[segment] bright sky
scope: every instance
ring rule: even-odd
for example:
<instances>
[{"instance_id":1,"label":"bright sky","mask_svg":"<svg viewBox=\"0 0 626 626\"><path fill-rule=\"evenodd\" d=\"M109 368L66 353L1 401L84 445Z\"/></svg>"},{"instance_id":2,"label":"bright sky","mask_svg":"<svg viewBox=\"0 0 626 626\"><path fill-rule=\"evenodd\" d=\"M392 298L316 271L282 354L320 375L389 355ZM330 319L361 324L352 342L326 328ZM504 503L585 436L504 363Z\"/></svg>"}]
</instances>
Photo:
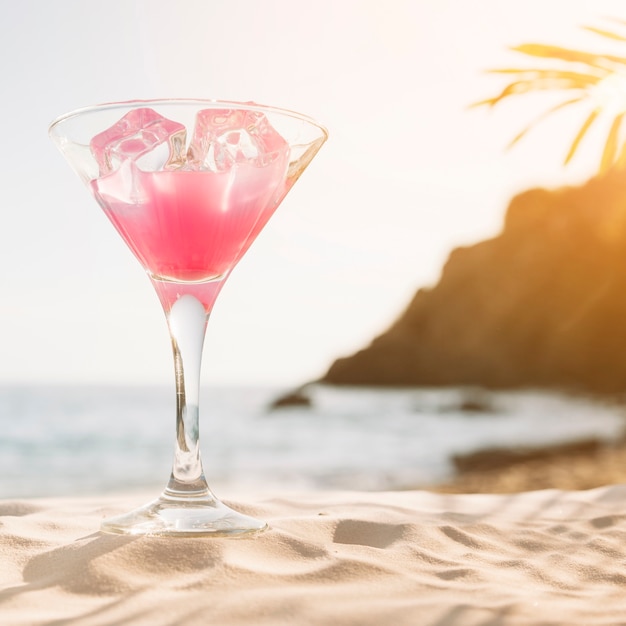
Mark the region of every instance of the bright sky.
<instances>
[{"instance_id":1,"label":"bright sky","mask_svg":"<svg viewBox=\"0 0 626 626\"><path fill-rule=\"evenodd\" d=\"M4 85L2 107L4 135L0 172L4 203L0 219L0 263L3 287L0 302L0 383L37 382L170 383L172 376L171 352L163 314L145 274L46 135L49 122L64 112L97 102L160 97L204 97L258 102L297 110L315 117L329 128L331 137L231 277L214 310L205 345L204 383L298 384L322 375L332 360L364 346L398 316L418 288L435 283L450 249L496 234L511 195L530 186L582 181L594 168L583 158L566 172L560 165L573 131L587 113L583 110L543 124L510 154L502 148L533 115L529 103L504 105L500 111L467 110L468 103L494 94L503 83L483 69L526 62L505 48L530 41L604 49L603 40L579 30L580 24L604 25L603 16L626 17L623 0L403 0L229 1L94 0L6 0L0 4L0 72Z\"/></svg>"}]
</instances>

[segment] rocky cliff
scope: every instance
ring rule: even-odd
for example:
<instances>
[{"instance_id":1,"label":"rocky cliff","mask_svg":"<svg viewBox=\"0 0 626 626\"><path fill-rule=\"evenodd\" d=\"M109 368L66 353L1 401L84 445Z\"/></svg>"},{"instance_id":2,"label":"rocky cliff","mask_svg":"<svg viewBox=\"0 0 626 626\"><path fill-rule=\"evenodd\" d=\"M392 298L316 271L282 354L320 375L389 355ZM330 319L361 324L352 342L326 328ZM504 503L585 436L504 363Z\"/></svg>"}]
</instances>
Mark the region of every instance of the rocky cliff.
<instances>
[{"instance_id":1,"label":"rocky cliff","mask_svg":"<svg viewBox=\"0 0 626 626\"><path fill-rule=\"evenodd\" d=\"M606 393L626 391L626 171L614 171L600 178L594 178L580 186L553 190L535 189L522 193L511 201L500 236L451 252L437 286L419 290L399 319L365 349L333 363L323 381L328 383L358 385L476 385L498 388L532 386L577 389Z\"/></svg>"}]
</instances>

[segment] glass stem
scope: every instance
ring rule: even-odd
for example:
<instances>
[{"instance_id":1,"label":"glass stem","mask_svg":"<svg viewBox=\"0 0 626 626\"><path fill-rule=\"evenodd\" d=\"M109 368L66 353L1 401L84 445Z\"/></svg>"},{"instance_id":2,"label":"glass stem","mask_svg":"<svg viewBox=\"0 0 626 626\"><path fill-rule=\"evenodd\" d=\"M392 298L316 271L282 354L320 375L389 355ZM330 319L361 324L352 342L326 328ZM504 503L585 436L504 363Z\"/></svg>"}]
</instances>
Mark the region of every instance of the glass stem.
<instances>
[{"instance_id":1,"label":"glass stem","mask_svg":"<svg viewBox=\"0 0 626 626\"><path fill-rule=\"evenodd\" d=\"M187 294L178 298L166 315L172 343L174 359L176 386L176 440L175 453L171 476L163 495L176 498L187 497L205 497L211 494L203 472L200 453L199 434L199 399L202 352L208 318L208 314L202 303L194 295Z\"/></svg>"}]
</instances>

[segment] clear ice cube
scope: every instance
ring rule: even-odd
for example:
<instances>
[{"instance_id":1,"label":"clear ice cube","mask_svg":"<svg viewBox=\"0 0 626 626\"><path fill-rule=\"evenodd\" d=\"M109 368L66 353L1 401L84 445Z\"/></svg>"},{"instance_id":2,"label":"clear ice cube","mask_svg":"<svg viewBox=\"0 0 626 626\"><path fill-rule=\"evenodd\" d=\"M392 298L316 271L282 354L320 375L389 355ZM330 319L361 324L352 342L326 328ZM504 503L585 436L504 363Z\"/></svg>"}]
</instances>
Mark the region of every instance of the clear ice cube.
<instances>
[{"instance_id":1,"label":"clear ice cube","mask_svg":"<svg viewBox=\"0 0 626 626\"><path fill-rule=\"evenodd\" d=\"M265 115L259 112L239 109L207 109L198 112L193 135L188 152L187 167L192 170L227 171L236 163L247 163L258 167L262 167L286 156L289 149L287 142L272 126Z\"/></svg>"},{"instance_id":2,"label":"clear ice cube","mask_svg":"<svg viewBox=\"0 0 626 626\"><path fill-rule=\"evenodd\" d=\"M114 176L104 176L92 182L93 187L95 191L96 198L102 205L105 210L118 205L139 205L149 201L149 195L142 183L143 180L136 165L132 160L129 159L121 163Z\"/></svg>"},{"instance_id":3,"label":"clear ice cube","mask_svg":"<svg viewBox=\"0 0 626 626\"><path fill-rule=\"evenodd\" d=\"M90 143L90 147L100 169L100 177L117 170L125 161L132 160L142 171L155 171L180 168L185 164L186 152L186 130L183 124L165 118L150 108L138 108L129 112L110 128L93 137Z\"/></svg>"}]
</instances>

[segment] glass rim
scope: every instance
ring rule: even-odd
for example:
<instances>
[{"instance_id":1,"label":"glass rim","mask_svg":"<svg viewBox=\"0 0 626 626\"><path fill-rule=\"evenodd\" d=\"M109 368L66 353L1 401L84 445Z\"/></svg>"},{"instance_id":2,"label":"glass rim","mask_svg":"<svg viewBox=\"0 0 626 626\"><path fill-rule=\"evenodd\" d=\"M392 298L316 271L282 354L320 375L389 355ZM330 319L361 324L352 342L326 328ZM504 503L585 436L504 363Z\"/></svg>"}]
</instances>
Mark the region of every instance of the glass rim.
<instances>
[{"instance_id":1,"label":"glass rim","mask_svg":"<svg viewBox=\"0 0 626 626\"><path fill-rule=\"evenodd\" d=\"M209 107L224 106L224 108L230 108L242 110L259 111L294 118L318 128L326 141L329 134L327 128L310 116L289 109L252 102L242 102L231 100L226 100L203 98L155 98L153 99L139 99L124 101L116 101L86 106L72 110L55 118L48 126L48 132L51 136L57 127L66 121L79 116L101 110L107 110L139 108L143 105L149 106L168 105L205 105Z\"/></svg>"}]
</instances>

